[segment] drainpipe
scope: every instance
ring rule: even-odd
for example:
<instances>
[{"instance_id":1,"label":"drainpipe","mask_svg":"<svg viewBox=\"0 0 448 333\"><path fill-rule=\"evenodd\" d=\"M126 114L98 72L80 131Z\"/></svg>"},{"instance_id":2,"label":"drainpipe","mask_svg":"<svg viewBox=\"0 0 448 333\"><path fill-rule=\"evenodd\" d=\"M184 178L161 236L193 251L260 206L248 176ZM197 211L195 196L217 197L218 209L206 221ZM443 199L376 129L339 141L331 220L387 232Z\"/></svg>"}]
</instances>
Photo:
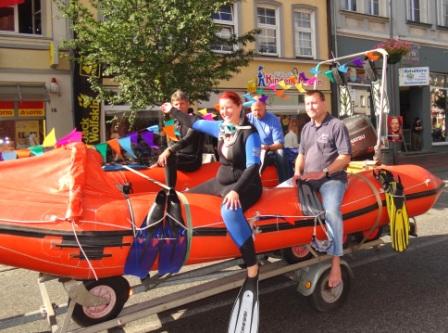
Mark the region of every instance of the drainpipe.
<instances>
[{"instance_id":1,"label":"drainpipe","mask_svg":"<svg viewBox=\"0 0 448 333\"><path fill-rule=\"evenodd\" d=\"M337 29L336 18L336 7L333 0L327 0L326 6L327 14L327 26L330 30L328 42L329 53L328 58L334 58L338 57ZM330 84L331 94L331 105L332 115L338 117L338 97L337 88L334 84Z\"/></svg>"},{"instance_id":2,"label":"drainpipe","mask_svg":"<svg viewBox=\"0 0 448 333\"><path fill-rule=\"evenodd\" d=\"M396 116L400 115L399 93L398 70L398 64L390 64L390 70L388 74L388 89L390 101L390 114ZM391 164L396 164L397 162L398 151L402 143L396 142L389 142L392 157ZM390 19L390 23L389 36L391 39L394 36L393 1L389 0Z\"/></svg>"}]
</instances>

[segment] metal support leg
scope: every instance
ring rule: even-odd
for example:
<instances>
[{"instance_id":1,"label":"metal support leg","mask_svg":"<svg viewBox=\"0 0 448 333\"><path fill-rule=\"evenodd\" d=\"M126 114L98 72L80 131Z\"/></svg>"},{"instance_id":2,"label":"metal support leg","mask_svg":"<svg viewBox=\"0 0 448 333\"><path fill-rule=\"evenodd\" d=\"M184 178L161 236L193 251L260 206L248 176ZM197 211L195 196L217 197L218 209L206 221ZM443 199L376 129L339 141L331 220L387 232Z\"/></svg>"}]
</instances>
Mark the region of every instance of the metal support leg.
<instances>
[{"instance_id":1,"label":"metal support leg","mask_svg":"<svg viewBox=\"0 0 448 333\"><path fill-rule=\"evenodd\" d=\"M71 323L71 319L76 303L76 302L71 299L69 301L69 305L67 311L67 312L64 317L64 320L62 324L61 329L57 332L60 333L65 333L69 327L70 321Z\"/></svg>"},{"instance_id":2,"label":"metal support leg","mask_svg":"<svg viewBox=\"0 0 448 333\"><path fill-rule=\"evenodd\" d=\"M43 303L43 306L45 313L46 318L50 326L51 330L53 333L57 331L57 324L55 311L52 303L51 303L49 295L46 287L45 282L49 280L54 279L55 278L41 273L40 272L38 279L38 283L39 289Z\"/></svg>"}]
</instances>

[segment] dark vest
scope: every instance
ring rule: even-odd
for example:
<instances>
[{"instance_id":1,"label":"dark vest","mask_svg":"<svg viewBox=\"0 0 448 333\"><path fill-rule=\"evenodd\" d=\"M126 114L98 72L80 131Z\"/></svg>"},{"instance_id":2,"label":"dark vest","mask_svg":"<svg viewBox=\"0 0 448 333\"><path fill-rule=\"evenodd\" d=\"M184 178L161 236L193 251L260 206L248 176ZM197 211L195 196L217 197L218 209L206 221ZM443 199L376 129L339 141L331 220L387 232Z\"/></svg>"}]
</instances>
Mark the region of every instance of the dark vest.
<instances>
[{"instance_id":1,"label":"dark vest","mask_svg":"<svg viewBox=\"0 0 448 333\"><path fill-rule=\"evenodd\" d=\"M246 157L245 146L248 136L257 130L246 121L244 123L245 126L249 125L252 129L238 129L237 136L235 142L229 150L228 158L224 157L222 153L222 147L224 143L221 138L218 142L218 151L220 164L221 164L218 170L217 177L218 181L223 185L228 185L236 182L241 176L243 172L246 168Z\"/></svg>"},{"instance_id":2,"label":"dark vest","mask_svg":"<svg viewBox=\"0 0 448 333\"><path fill-rule=\"evenodd\" d=\"M205 137L205 134L204 134L195 130L192 136L190 144L177 151L177 155L189 160L193 160L200 159L202 162L202 155ZM175 126L176 130L178 130L180 134L180 138L186 137L188 130L189 132L189 127L181 125L180 123L176 121Z\"/></svg>"}]
</instances>

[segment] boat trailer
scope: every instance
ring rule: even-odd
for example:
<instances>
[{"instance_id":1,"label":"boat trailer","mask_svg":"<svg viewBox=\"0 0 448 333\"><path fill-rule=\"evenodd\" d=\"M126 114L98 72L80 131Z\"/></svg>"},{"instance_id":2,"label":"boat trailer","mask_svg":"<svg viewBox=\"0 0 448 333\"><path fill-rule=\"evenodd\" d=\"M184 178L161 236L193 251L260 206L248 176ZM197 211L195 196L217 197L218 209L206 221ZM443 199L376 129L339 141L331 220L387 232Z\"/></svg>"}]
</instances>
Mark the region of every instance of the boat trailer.
<instances>
[{"instance_id":1,"label":"boat trailer","mask_svg":"<svg viewBox=\"0 0 448 333\"><path fill-rule=\"evenodd\" d=\"M8 328L39 320L46 319L52 333L89 333L98 332L118 327L122 327L128 323L191 303L238 288L243 284L247 270L240 267L243 263L241 259L233 259L205 265L173 275L148 277L130 288L130 294L133 295L171 285L184 285L189 286L184 289L124 307L117 317L91 326L82 327L73 322L72 318L76 306L86 307L99 306L107 302L104 298L94 295L87 290L83 281L67 280L40 273L37 281L42 301L40 310L0 320L0 328ZM332 310L342 305L348 294L350 281L353 276L352 272L347 262L342 259L343 282L340 286L332 289L324 288L331 265L330 256L315 252L308 244L307 249L311 251L314 257L294 264L288 264L285 260L273 259L265 255L259 256L260 264L260 281L283 275L296 283L298 293L308 297L312 306L319 311L327 311ZM56 304L51 301L47 287L47 282L58 279L62 283L68 296L68 304ZM375 240L353 245L344 250L344 255L367 249L378 249L388 244L382 237ZM22 319L19 324L16 323L18 318Z\"/></svg>"}]
</instances>

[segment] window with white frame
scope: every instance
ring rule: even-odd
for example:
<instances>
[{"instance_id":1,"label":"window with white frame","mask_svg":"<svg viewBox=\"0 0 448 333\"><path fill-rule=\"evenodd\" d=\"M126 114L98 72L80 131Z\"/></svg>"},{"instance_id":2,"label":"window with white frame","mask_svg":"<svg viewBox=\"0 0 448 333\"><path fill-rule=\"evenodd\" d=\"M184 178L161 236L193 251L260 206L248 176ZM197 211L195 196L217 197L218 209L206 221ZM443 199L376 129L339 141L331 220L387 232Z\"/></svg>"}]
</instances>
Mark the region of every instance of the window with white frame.
<instances>
[{"instance_id":1,"label":"window with white frame","mask_svg":"<svg viewBox=\"0 0 448 333\"><path fill-rule=\"evenodd\" d=\"M439 13L438 21L438 25L448 27L448 0L438 0L438 15Z\"/></svg>"},{"instance_id":2,"label":"window with white frame","mask_svg":"<svg viewBox=\"0 0 448 333\"><path fill-rule=\"evenodd\" d=\"M257 37L257 51L262 54L269 55L279 55L279 25L278 10L274 8L266 7L257 7L257 28L261 29Z\"/></svg>"},{"instance_id":3,"label":"window with white frame","mask_svg":"<svg viewBox=\"0 0 448 333\"><path fill-rule=\"evenodd\" d=\"M236 4L234 5L225 5L221 7L219 11L213 14L213 20L216 25L218 30L216 35L221 39L229 39L236 34L237 30L237 21L235 15L236 11L235 8ZM232 46L222 41L221 42L217 41L211 46L212 50L219 52L229 52L233 51Z\"/></svg>"},{"instance_id":4,"label":"window with white frame","mask_svg":"<svg viewBox=\"0 0 448 333\"><path fill-rule=\"evenodd\" d=\"M353 11L357 11L357 5L356 0L342 0L342 7L344 10Z\"/></svg>"},{"instance_id":5,"label":"window with white frame","mask_svg":"<svg viewBox=\"0 0 448 333\"><path fill-rule=\"evenodd\" d=\"M428 23L428 1L426 0L408 0L407 3L407 16L408 20L415 22Z\"/></svg>"},{"instance_id":6,"label":"window with white frame","mask_svg":"<svg viewBox=\"0 0 448 333\"><path fill-rule=\"evenodd\" d=\"M316 38L315 33L316 29L315 18L315 11L313 10L300 8L294 11L294 24L295 46L295 52L296 56L301 57L309 57L316 58Z\"/></svg>"},{"instance_id":7,"label":"window with white frame","mask_svg":"<svg viewBox=\"0 0 448 333\"><path fill-rule=\"evenodd\" d=\"M42 21L41 0L25 0L22 4L4 7L0 7L0 32L11 32L23 34L27 34L42 35Z\"/></svg>"},{"instance_id":8,"label":"window with white frame","mask_svg":"<svg viewBox=\"0 0 448 333\"><path fill-rule=\"evenodd\" d=\"M380 1L378 0L366 0L366 13L370 15L379 16L380 14Z\"/></svg>"}]
</instances>

